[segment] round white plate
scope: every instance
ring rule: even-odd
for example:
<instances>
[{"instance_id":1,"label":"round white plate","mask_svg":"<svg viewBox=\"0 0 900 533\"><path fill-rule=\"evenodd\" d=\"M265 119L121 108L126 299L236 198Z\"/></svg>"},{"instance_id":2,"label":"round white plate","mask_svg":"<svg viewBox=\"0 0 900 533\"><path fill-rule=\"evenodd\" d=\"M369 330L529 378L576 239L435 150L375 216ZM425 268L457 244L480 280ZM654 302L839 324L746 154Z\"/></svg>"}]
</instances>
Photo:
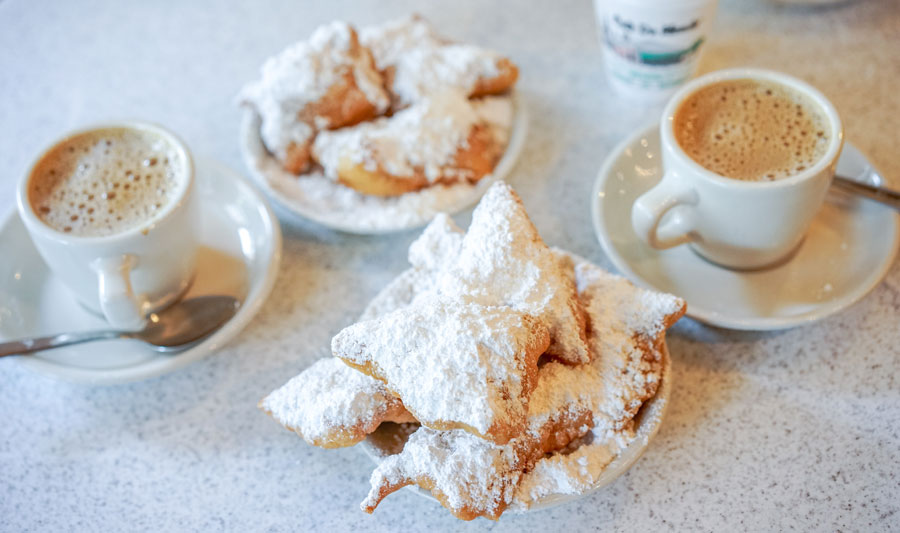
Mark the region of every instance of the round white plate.
<instances>
[{"instance_id":1,"label":"round white plate","mask_svg":"<svg viewBox=\"0 0 900 533\"><path fill-rule=\"evenodd\" d=\"M602 472L593 485L585 492L578 494L550 494L533 503L527 508L515 504L508 509L509 512L521 512L544 509L582 498L610 484L623 474L640 458L659 429L671 394L671 361L666 344L663 342L663 365L660 384L655 396L645 402L635 417L635 437ZM377 465L384 457L400 452L410 433L408 425L388 424L381 426L360 443L362 449ZM428 499L434 499L430 492L415 485L405 487Z\"/></svg>"},{"instance_id":2,"label":"round white plate","mask_svg":"<svg viewBox=\"0 0 900 533\"><path fill-rule=\"evenodd\" d=\"M393 198L383 198L364 195L319 176L295 176L281 168L280 163L265 149L260 136L260 117L253 109L245 110L241 127L240 142L243 158L250 174L273 202L279 213L288 218L298 217L308 219L328 227L350 233L363 234L383 234L415 228L427 224L438 213L454 214L476 203L495 181L504 179L512 169L523 147L527 131L527 115L520 99L515 94L511 96L514 108L513 121L506 150L492 173L473 185L463 183L447 186L434 186Z\"/></svg>"},{"instance_id":3,"label":"round white plate","mask_svg":"<svg viewBox=\"0 0 900 533\"><path fill-rule=\"evenodd\" d=\"M169 355L157 353L139 341L129 340L104 341L66 347L15 358L30 368L60 379L95 384L111 384L145 379L175 370L214 352L235 335L250 321L272 289L281 258L281 234L278 222L262 196L248 183L234 172L214 162L197 160L196 205L198 211L200 249L196 277L186 297L208 294L230 294L243 301L236 315L214 334L184 351ZM17 212L13 211L0 225L0 249L13 252L0 254L0 340L75 331L109 329L105 320L84 309L46 267L33 245Z\"/></svg>"},{"instance_id":4,"label":"round white plate","mask_svg":"<svg viewBox=\"0 0 900 533\"><path fill-rule=\"evenodd\" d=\"M687 316L712 325L741 330L768 330L788 328L818 320L844 309L862 298L882 280L894 260L900 244L900 216L883 206L836 191L831 192L796 254L788 262L766 270L746 272L730 270L705 261L686 245L662 251L650 248L637 237L631 226L631 208L634 200L658 182L662 175L658 128L654 125L644 129L622 143L608 156L596 180L591 200L594 227L602 248L616 268L638 285L680 296L688 302ZM845 143L838 165L838 173L850 177L864 177L877 185L880 179L865 157L851 144Z\"/></svg>"}]
</instances>

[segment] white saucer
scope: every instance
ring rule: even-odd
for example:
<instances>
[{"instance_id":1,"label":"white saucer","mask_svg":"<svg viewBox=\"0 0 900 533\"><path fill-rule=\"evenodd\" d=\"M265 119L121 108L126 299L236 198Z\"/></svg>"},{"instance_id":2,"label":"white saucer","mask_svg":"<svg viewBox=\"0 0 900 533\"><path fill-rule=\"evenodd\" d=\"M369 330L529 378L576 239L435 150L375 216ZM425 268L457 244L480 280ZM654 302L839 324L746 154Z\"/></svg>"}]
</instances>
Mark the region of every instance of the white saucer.
<instances>
[{"instance_id":1,"label":"white saucer","mask_svg":"<svg viewBox=\"0 0 900 533\"><path fill-rule=\"evenodd\" d=\"M277 220L260 194L240 176L216 162L202 160L196 161L196 194L201 248L198 259L198 271L186 297L205 294L230 294L243 301L236 315L212 336L184 351L169 356L155 352L139 341L127 340L106 341L72 346L14 358L34 370L65 380L96 384L111 384L145 379L175 370L214 352L241 331L259 309L273 287L281 256L281 232ZM13 211L0 225L0 249L15 252L0 254L0 340L73 331L108 329L105 320L84 309L50 272L34 248L17 212Z\"/></svg>"},{"instance_id":2,"label":"white saucer","mask_svg":"<svg viewBox=\"0 0 900 533\"><path fill-rule=\"evenodd\" d=\"M822 210L814 220L807 236L795 255L783 265L762 271L742 272L725 269L703 260L686 245L663 251L654 250L639 240L632 229L630 213L633 201L662 178L658 127L654 125L639 132L619 145L607 158L595 183L591 200L594 227L603 249L616 268L638 285L678 295L688 302L688 316L713 325L741 330L768 330L788 328L821 319L854 304L881 282L894 260L900 244L900 216L888 208L832 190ZM865 157L851 144L845 142L837 172L848 177L869 176L869 181L876 182L880 179Z\"/></svg>"},{"instance_id":3,"label":"white saucer","mask_svg":"<svg viewBox=\"0 0 900 533\"><path fill-rule=\"evenodd\" d=\"M253 109L246 109L241 125L240 142L243 159L252 177L272 201L281 217L288 219L308 219L328 227L350 233L375 235L407 230L425 225L438 213L454 214L476 203L495 181L504 179L512 169L523 147L527 130L527 115L520 98L512 94L513 120L506 150L492 173L473 185L463 183L447 186L435 186L394 198L385 198L363 195L320 176L297 177L284 170L279 163L266 149L260 137L260 117Z\"/></svg>"}]
</instances>

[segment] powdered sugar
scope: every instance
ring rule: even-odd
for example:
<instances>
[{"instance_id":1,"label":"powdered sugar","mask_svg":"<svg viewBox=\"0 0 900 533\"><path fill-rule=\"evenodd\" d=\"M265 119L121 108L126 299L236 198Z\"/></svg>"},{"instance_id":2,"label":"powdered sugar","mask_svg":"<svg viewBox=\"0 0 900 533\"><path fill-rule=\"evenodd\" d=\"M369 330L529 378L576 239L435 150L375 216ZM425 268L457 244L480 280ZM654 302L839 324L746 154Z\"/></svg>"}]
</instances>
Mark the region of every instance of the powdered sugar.
<instances>
[{"instance_id":1,"label":"powdered sugar","mask_svg":"<svg viewBox=\"0 0 900 533\"><path fill-rule=\"evenodd\" d=\"M529 395L534 386L538 358L550 341L546 328L531 317L504 307L489 307L432 297L418 300L411 305L370 321L357 323L341 331L332 341L332 352L349 363L370 369L373 375L383 380L421 423L438 428L467 427L485 437L504 442L523 429Z\"/></svg>"},{"instance_id":2,"label":"powdered sugar","mask_svg":"<svg viewBox=\"0 0 900 533\"><path fill-rule=\"evenodd\" d=\"M372 489L360 507L370 512L379 502L379 489L385 487L396 487L420 480L431 482L440 499L453 511L498 517L512 497L521 477L521 458L515 446L498 446L461 430L437 431L422 427L410 436L401 454L387 457L373 473L370 480Z\"/></svg>"},{"instance_id":3,"label":"powdered sugar","mask_svg":"<svg viewBox=\"0 0 900 533\"><path fill-rule=\"evenodd\" d=\"M435 272L434 280L422 281L422 290L413 292L434 292L449 298L478 302L484 305L509 305L515 309L542 317L551 328L552 351L566 361L583 362L588 360L583 312L577 302L572 262L567 256L553 252L543 243L514 192L505 184L499 183L492 186L475 211L469 231L465 234L445 215L436 217L419 238L410 246L409 260L416 268Z\"/></svg>"},{"instance_id":4,"label":"powdered sugar","mask_svg":"<svg viewBox=\"0 0 900 533\"><path fill-rule=\"evenodd\" d=\"M328 447L351 444L363 438L384 420L401 421L411 420L403 408L402 403L391 395L382 383L354 370L335 358L325 358L318 361L284 385L270 394L260 402L260 408L269 413L281 424L299 434L310 444Z\"/></svg>"},{"instance_id":5,"label":"powdered sugar","mask_svg":"<svg viewBox=\"0 0 900 533\"><path fill-rule=\"evenodd\" d=\"M615 438L602 443L583 445L568 455L556 454L539 460L529 472L523 475L521 482L517 487L513 503L519 503L526 507L551 495L572 494L583 494L592 488L595 482L607 467L618 455L622 451L621 438Z\"/></svg>"},{"instance_id":6,"label":"powdered sugar","mask_svg":"<svg viewBox=\"0 0 900 533\"><path fill-rule=\"evenodd\" d=\"M330 88L341 80L345 72L351 72L356 85L381 113L388 108L389 102L380 74L373 69L367 54L363 53L356 40L354 30L346 23L337 21L318 28L308 40L292 44L279 54L266 60L261 70L261 79L246 86L238 97L244 102L252 104L262 118L261 136L268 149L282 160L286 158L286 151L292 142L301 145L307 143L315 132L315 127L327 127L331 125L321 116L314 121L319 124L308 124L300 121L298 116L306 107L322 98Z\"/></svg>"},{"instance_id":7,"label":"powdered sugar","mask_svg":"<svg viewBox=\"0 0 900 533\"><path fill-rule=\"evenodd\" d=\"M479 47L465 44L449 44L438 36L427 22L417 17L408 17L374 27L366 28L361 31L361 41L372 50L377 68L382 71L390 70L391 90L400 106L416 103L440 90L454 88L466 95L471 95L480 79L493 77L499 74L497 63L502 59L501 55Z\"/></svg>"},{"instance_id":8,"label":"powdered sugar","mask_svg":"<svg viewBox=\"0 0 900 533\"><path fill-rule=\"evenodd\" d=\"M635 287L626 279L609 273L582 259L570 256L576 262L575 271L580 300L586 308L591 326L590 344L593 355L592 364L578 367L549 363L541 368L538 386L532 395L529 416L529 426L533 432L561 410L588 409L593 413L592 443L580 446L571 454L557 453L538 461L533 469L524 476L516 494L516 504L527 507L550 495L563 494L579 494L596 486L606 467L633 441L633 418L642 405L657 393L665 363L662 347L655 344L668 326L684 312L684 301L676 297Z\"/></svg>"},{"instance_id":9,"label":"powdered sugar","mask_svg":"<svg viewBox=\"0 0 900 533\"><path fill-rule=\"evenodd\" d=\"M405 271L387 285L367 306L359 318L359 322L371 320L406 306L411 303L415 296L422 292L422 288L427 286L431 279L431 275L428 271L411 268Z\"/></svg>"},{"instance_id":10,"label":"powdered sugar","mask_svg":"<svg viewBox=\"0 0 900 533\"><path fill-rule=\"evenodd\" d=\"M313 156L324 169L327 177L337 179L342 160L360 164L368 171L382 171L398 178L411 178L420 171L432 183L441 178L447 178L452 169L457 151L462 147L468 146L467 140L473 126L479 122L479 117L465 95L453 90L439 92L392 116L333 131L320 132L313 145Z\"/></svg>"},{"instance_id":11,"label":"powdered sugar","mask_svg":"<svg viewBox=\"0 0 900 533\"><path fill-rule=\"evenodd\" d=\"M497 64L502 56L475 46L462 44L455 44L436 48L416 48L402 55L394 65L394 72L391 90L402 105L417 102L443 88L452 87L458 89L465 95L472 95L479 80L496 76L500 74Z\"/></svg>"},{"instance_id":12,"label":"powdered sugar","mask_svg":"<svg viewBox=\"0 0 900 533\"><path fill-rule=\"evenodd\" d=\"M602 325L613 323L613 318L617 321L621 321L625 330L638 333L649 338L655 338L669 325L664 322L665 317L677 313L684 305L684 301L668 294L635 287L626 279L603 270L588 262L582 261L575 265L575 273L579 293L586 295L585 306L591 309L590 313L597 325L596 332L600 337L612 335L612 331L604 331ZM561 255L567 252L557 250Z\"/></svg>"},{"instance_id":13,"label":"powdered sugar","mask_svg":"<svg viewBox=\"0 0 900 533\"><path fill-rule=\"evenodd\" d=\"M372 51L376 66L380 70L384 70L397 62L403 54L420 47L432 48L446 44L446 41L438 36L431 25L424 19L416 15L411 15L389 21L380 25L367 27L360 29L360 41Z\"/></svg>"},{"instance_id":14,"label":"powdered sugar","mask_svg":"<svg viewBox=\"0 0 900 533\"><path fill-rule=\"evenodd\" d=\"M580 262L575 269L581 302L590 316L592 349L597 357L605 389L609 391L609 399L603 403L605 412L615 420L633 416L644 400L656 392L659 382L662 365L660 349L653 344L669 325L668 317L680 317L685 309L685 301L670 295L634 287L628 280L611 274L587 262Z\"/></svg>"},{"instance_id":15,"label":"powdered sugar","mask_svg":"<svg viewBox=\"0 0 900 533\"><path fill-rule=\"evenodd\" d=\"M489 305L507 305L517 310L537 316L548 324L551 334L551 344L548 353L573 364L589 361L583 312L577 304L573 270L569 264L552 253L543 242L529 219L517 195L504 183L496 183L488 190L473 214L472 222L455 261L450 262L436 279L434 291L446 296Z\"/></svg>"},{"instance_id":16,"label":"powdered sugar","mask_svg":"<svg viewBox=\"0 0 900 533\"><path fill-rule=\"evenodd\" d=\"M408 253L408 259L411 265L417 269L436 273L450 261L454 260L458 254L465 234L448 215L441 213L434 218L419 237L410 246Z\"/></svg>"}]
</instances>

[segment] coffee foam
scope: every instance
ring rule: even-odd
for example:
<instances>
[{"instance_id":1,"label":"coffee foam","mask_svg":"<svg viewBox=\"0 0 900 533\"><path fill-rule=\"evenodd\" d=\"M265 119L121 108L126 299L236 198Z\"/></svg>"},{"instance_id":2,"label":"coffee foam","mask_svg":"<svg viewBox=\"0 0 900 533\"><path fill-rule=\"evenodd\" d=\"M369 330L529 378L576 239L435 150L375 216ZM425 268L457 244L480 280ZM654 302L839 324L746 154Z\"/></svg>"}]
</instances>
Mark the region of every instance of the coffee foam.
<instances>
[{"instance_id":1,"label":"coffee foam","mask_svg":"<svg viewBox=\"0 0 900 533\"><path fill-rule=\"evenodd\" d=\"M28 197L33 210L43 222L58 231L83 236L107 236L135 227L151 219L167 205L176 192L184 164L178 150L170 143L154 133L122 128L91 131L63 141L46 154L36 165L29 182Z\"/></svg>"},{"instance_id":2,"label":"coffee foam","mask_svg":"<svg viewBox=\"0 0 900 533\"><path fill-rule=\"evenodd\" d=\"M720 175L735 179L753 181L771 181L792 176L812 166L825 155L832 134L825 116L809 97L773 83L748 79L740 79L720 82L699 90L684 100L675 113L673 127L678 144L691 158L704 167Z\"/></svg>"}]
</instances>

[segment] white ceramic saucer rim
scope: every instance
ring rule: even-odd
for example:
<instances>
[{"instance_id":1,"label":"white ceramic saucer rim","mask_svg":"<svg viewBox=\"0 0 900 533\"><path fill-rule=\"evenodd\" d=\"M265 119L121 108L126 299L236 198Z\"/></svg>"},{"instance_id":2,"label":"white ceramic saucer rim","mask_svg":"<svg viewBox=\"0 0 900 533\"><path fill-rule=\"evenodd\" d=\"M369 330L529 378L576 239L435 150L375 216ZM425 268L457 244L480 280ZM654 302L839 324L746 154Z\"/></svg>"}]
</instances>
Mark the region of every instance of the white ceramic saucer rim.
<instances>
[{"instance_id":1,"label":"white ceramic saucer rim","mask_svg":"<svg viewBox=\"0 0 900 533\"><path fill-rule=\"evenodd\" d=\"M238 180L256 205L254 210L262 210L264 226L266 230L269 251L268 266L262 279L256 282L250 281L250 288L236 315L216 332L196 345L182 352L155 358L143 363L128 367L108 369L95 369L64 365L43 359L25 356L16 358L28 368L60 380L93 385L112 385L148 379L174 371L214 353L221 348L247 325L261 308L274 286L281 261L282 249L282 238L281 229L277 218L263 196L258 191L236 172L216 162L216 167L226 170L231 179ZM4 217L0 227L0 233L18 216L18 212L14 209Z\"/></svg>"},{"instance_id":2,"label":"white ceramic saucer rim","mask_svg":"<svg viewBox=\"0 0 900 533\"><path fill-rule=\"evenodd\" d=\"M739 318L725 316L721 313L688 304L687 316L711 325L739 330L757 331L786 329L817 321L840 311L856 303L878 286L887 274L900 248L900 217L894 216L894 239L891 250L879 267L868 279L868 283L859 286L857 290L846 296L818 306L811 310L791 317L765 317ZM640 128L617 145L609 154L604 161L593 186L590 200L593 226L599 242L606 256L619 271L637 285L654 290L661 290L633 271L628 262L617 253L603 223L603 203L600 199L600 194L611 175L611 171L625 150L636 143L641 137L657 135L658 123L653 123ZM870 164L869 159L850 142L844 143L854 148Z\"/></svg>"},{"instance_id":3,"label":"white ceramic saucer rim","mask_svg":"<svg viewBox=\"0 0 900 533\"><path fill-rule=\"evenodd\" d=\"M329 228L349 233L364 235L381 235L403 231L420 227L431 221L436 212L392 226L372 227L364 225L354 224L352 220L345 222L338 221L316 210L307 208L283 194L270 184L266 175L258 167L256 162L260 157L273 157L257 148L262 146L259 134L259 116L255 110L248 108L244 111L241 125L240 142L241 154L246 168L256 184L263 189L280 213L313 221ZM514 111L509 140L503 155L491 174L484 177L460 201L444 207L441 211L452 215L461 211L476 203L494 182L505 179L513 169L523 149L527 135L529 119L527 111L517 91L510 94ZM458 187L471 187L461 183Z\"/></svg>"}]
</instances>

